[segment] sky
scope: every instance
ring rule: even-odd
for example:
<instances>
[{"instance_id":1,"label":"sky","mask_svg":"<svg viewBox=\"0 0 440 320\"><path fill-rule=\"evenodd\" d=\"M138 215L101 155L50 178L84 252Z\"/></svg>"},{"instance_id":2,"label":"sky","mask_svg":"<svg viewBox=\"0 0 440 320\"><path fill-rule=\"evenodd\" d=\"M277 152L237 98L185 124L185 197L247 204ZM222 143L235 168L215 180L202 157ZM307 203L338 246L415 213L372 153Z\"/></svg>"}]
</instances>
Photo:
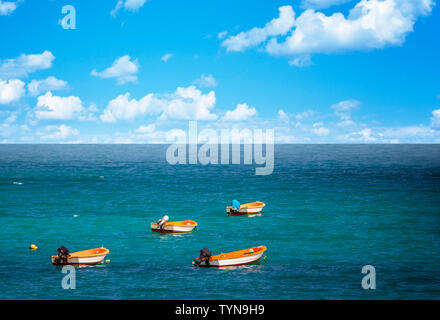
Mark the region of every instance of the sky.
<instances>
[{"instance_id":1,"label":"sky","mask_svg":"<svg viewBox=\"0 0 440 320\"><path fill-rule=\"evenodd\" d=\"M188 130L189 120L197 120L199 134L213 135L221 130L274 130L276 143L440 143L440 37L440 11L434 0L325 0L259 1L100 0L90 1L68 0L0 0L0 143L169 143Z\"/></svg>"}]
</instances>

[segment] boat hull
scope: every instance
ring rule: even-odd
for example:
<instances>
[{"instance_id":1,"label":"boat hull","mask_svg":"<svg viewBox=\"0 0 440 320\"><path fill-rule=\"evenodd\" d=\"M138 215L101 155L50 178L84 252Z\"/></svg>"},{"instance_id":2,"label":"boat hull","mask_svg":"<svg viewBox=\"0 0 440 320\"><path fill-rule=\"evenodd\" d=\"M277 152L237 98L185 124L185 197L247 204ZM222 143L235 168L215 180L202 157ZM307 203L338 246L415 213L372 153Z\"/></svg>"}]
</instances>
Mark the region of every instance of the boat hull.
<instances>
[{"instance_id":1,"label":"boat hull","mask_svg":"<svg viewBox=\"0 0 440 320\"><path fill-rule=\"evenodd\" d=\"M225 267L233 267L255 263L259 261L264 253L268 249L264 246L259 246L251 248L232 252L215 255L210 257L209 263L202 261L199 266L202 267L218 267L216 268ZM194 264L199 258L198 258L192 263Z\"/></svg>"},{"instance_id":2,"label":"boat hull","mask_svg":"<svg viewBox=\"0 0 440 320\"><path fill-rule=\"evenodd\" d=\"M246 265L258 262L261 258L263 254L263 252L256 255L248 257L244 257L231 259L217 260L210 261L209 265L208 265L204 262L201 263L200 267L232 267L237 266Z\"/></svg>"},{"instance_id":3,"label":"boat hull","mask_svg":"<svg viewBox=\"0 0 440 320\"><path fill-rule=\"evenodd\" d=\"M266 204L260 201L255 201L257 202L247 203L241 205L239 211L232 211L232 207L227 205L226 209L226 213L229 215L235 215L233 216L239 215L256 214L262 211Z\"/></svg>"},{"instance_id":4,"label":"boat hull","mask_svg":"<svg viewBox=\"0 0 440 320\"><path fill-rule=\"evenodd\" d=\"M94 265L102 262L110 251L105 248L97 248L71 253L69 256L66 263L57 263L56 260L57 256L52 256L51 258L52 264L57 265Z\"/></svg>"},{"instance_id":5,"label":"boat hull","mask_svg":"<svg viewBox=\"0 0 440 320\"><path fill-rule=\"evenodd\" d=\"M188 233L194 230L194 229L197 225L198 224L194 221L189 220L185 221L180 221L176 222L166 223L163 228L159 228L158 224L156 223L150 223L150 227L153 232L162 233Z\"/></svg>"},{"instance_id":6,"label":"boat hull","mask_svg":"<svg viewBox=\"0 0 440 320\"><path fill-rule=\"evenodd\" d=\"M227 208L226 211L228 214L229 215L234 215L232 216L239 215L256 214L262 211L263 207L259 207L261 208L247 208L241 209L237 212L232 212L230 208Z\"/></svg>"},{"instance_id":7,"label":"boat hull","mask_svg":"<svg viewBox=\"0 0 440 320\"><path fill-rule=\"evenodd\" d=\"M56 265L92 265L100 263L105 259L106 255L107 254L102 255L90 257L77 257L69 258L67 259L67 263L56 263L54 257L52 257L52 263Z\"/></svg>"}]
</instances>

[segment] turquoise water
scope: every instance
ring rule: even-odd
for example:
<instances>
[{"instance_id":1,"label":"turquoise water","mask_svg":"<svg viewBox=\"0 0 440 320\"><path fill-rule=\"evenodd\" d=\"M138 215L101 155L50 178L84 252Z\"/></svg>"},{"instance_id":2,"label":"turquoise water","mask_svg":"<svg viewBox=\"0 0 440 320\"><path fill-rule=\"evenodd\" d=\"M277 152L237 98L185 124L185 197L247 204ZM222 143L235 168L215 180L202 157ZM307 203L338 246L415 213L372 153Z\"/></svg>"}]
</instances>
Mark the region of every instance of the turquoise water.
<instances>
[{"instance_id":1,"label":"turquoise water","mask_svg":"<svg viewBox=\"0 0 440 320\"><path fill-rule=\"evenodd\" d=\"M0 299L360 299L440 299L440 145L291 145L275 146L275 171L270 176L256 176L254 166L234 165L169 165L165 159L166 145L0 145ZM62 270L51 265L50 257L61 244L74 251L103 246L112 250L107 257L111 262L101 266L76 268L76 290L65 290L61 288ZM204 246L216 253L232 251L264 244L268 249L261 264L233 269L196 269L190 264ZM200 223L196 232L183 235L156 235L149 230L149 222L154 221L167 213L173 220L192 219ZM249 217L228 217L223 209L234 197L243 203L258 200L268 203L261 216ZM376 290L363 290L361 268L368 263L376 268ZM32 242L40 246L36 252L27 249Z\"/></svg>"}]
</instances>

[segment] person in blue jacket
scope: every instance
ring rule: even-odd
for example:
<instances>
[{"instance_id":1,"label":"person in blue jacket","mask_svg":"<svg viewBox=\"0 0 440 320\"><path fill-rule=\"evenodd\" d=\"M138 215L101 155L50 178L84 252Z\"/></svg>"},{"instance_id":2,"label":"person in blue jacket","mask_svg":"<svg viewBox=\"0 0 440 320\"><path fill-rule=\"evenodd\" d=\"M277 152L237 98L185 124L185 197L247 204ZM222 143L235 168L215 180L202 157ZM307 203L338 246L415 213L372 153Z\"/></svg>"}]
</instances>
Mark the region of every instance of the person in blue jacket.
<instances>
[{"instance_id":1,"label":"person in blue jacket","mask_svg":"<svg viewBox=\"0 0 440 320\"><path fill-rule=\"evenodd\" d=\"M232 202L231 207L232 205L232 210L230 211L237 212L240 210L240 205L239 201L234 199Z\"/></svg>"}]
</instances>

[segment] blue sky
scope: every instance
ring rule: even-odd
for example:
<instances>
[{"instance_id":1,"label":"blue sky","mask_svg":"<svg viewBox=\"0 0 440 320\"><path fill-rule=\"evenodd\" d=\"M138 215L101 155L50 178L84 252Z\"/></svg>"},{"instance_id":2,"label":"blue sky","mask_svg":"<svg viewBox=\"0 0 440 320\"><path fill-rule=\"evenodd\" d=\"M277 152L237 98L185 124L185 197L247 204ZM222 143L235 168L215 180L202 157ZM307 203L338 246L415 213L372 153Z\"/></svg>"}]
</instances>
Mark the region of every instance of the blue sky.
<instances>
[{"instance_id":1,"label":"blue sky","mask_svg":"<svg viewBox=\"0 0 440 320\"><path fill-rule=\"evenodd\" d=\"M145 0L60 1L0 0L0 143L166 143L170 133L188 129L188 120L198 120L199 129L274 129L277 143L440 143L440 66L439 55L440 11L433 0L397 0L199 1ZM61 22L65 14L61 13L63 5L73 5L76 13L76 29L64 29Z\"/></svg>"}]
</instances>

